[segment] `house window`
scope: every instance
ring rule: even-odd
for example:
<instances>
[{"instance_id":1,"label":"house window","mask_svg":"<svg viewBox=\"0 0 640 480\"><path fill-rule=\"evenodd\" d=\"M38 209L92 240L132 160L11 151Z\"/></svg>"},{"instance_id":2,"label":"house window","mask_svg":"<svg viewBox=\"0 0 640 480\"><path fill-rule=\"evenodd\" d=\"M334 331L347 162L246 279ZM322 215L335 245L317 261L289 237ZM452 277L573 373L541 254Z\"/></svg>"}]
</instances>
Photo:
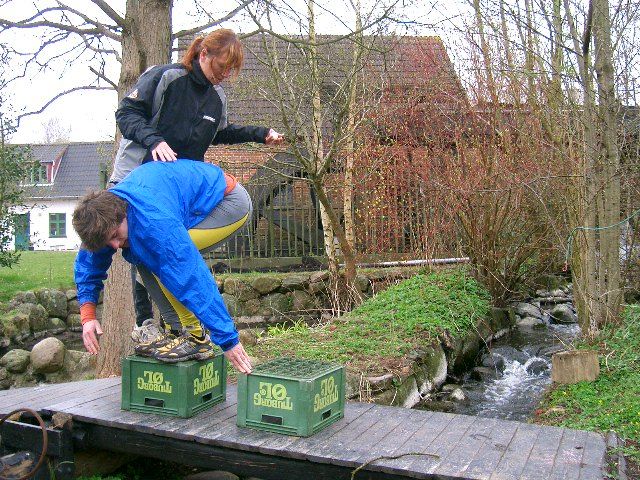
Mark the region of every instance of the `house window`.
<instances>
[{"instance_id":1,"label":"house window","mask_svg":"<svg viewBox=\"0 0 640 480\"><path fill-rule=\"evenodd\" d=\"M42 164L38 164L30 170L28 180L27 178L28 183L33 184L44 184L48 183L47 172L47 166Z\"/></svg>"},{"instance_id":2,"label":"house window","mask_svg":"<svg viewBox=\"0 0 640 480\"><path fill-rule=\"evenodd\" d=\"M50 238L55 238L66 237L66 213L49 213L49 224Z\"/></svg>"}]
</instances>

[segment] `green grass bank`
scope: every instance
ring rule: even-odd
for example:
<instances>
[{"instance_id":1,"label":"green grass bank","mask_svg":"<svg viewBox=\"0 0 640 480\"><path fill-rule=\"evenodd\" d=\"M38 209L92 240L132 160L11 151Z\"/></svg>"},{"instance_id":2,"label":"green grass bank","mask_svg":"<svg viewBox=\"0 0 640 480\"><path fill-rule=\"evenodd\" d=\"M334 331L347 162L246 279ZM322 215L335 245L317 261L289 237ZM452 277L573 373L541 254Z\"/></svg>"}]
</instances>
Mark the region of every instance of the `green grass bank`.
<instances>
[{"instance_id":1,"label":"green grass bank","mask_svg":"<svg viewBox=\"0 0 640 480\"><path fill-rule=\"evenodd\" d=\"M446 330L452 337L462 337L472 329L477 319L485 317L490 307L490 298L487 292L470 276L462 268L428 273L421 273L381 292L348 314L315 327L302 323L287 327L278 326L269 328L258 344L250 349L250 353L260 359L267 359L284 356L339 362L369 373L381 373L387 369L400 366L404 357L419 346L427 344L436 339Z\"/></svg>"}]
</instances>

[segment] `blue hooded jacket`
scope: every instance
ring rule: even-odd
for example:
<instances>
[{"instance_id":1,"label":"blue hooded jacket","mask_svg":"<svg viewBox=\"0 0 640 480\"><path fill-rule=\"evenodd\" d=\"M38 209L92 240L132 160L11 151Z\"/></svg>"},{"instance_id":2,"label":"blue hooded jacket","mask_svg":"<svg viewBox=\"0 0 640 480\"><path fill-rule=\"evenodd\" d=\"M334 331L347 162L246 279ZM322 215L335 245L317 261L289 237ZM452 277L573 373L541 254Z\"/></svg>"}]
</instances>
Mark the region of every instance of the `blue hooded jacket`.
<instances>
[{"instance_id":1,"label":"blue hooded jacket","mask_svg":"<svg viewBox=\"0 0 640 480\"><path fill-rule=\"evenodd\" d=\"M227 184L222 170L215 165L189 160L179 160L175 162L153 162L145 164L134 170L121 182L108 190L128 202L127 214L129 247L122 249L124 258L130 263L143 265L156 275L163 285L210 330L212 341L226 351L239 343L237 332L212 275L198 250L188 234L188 230L202 221L222 200ZM80 305L88 302L97 303L115 250L107 246L93 253L81 248L76 258L74 271Z\"/></svg>"}]
</instances>

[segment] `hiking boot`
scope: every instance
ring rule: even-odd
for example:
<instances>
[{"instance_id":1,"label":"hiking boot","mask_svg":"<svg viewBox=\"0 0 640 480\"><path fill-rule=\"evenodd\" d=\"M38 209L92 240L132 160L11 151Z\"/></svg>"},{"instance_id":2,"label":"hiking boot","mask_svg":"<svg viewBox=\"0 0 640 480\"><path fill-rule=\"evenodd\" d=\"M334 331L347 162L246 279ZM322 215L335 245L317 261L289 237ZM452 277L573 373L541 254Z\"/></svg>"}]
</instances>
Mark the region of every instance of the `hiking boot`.
<instances>
[{"instance_id":1,"label":"hiking boot","mask_svg":"<svg viewBox=\"0 0 640 480\"><path fill-rule=\"evenodd\" d=\"M177 337L173 334L169 332L160 332L158 336L154 339L149 342L140 343L134 346L134 351L136 355L148 357L153 357L156 352L161 348L165 347L173 342Z\"/></svg>"},{"instance_id":2,"label":"hiking boot","mask_svg":"<svg viewBox=\"0 0 640 480\"><path fill-rule=\"evenodd\" d=\"M204 339L200 340L192 335L187 333L175 338L172 342L163 347L158 349L153 356L157 360L169 363L173 363L190 360L203 360L214 357L215 353L214 348L208 335L205 335Z\"/></svg>"},{"instance_id":3,"label":"hiking boot","mask_svg":"<svg viewBox=\"0 0 640 480\"><path fill-rule=\"evenodd\" d=\"M155 323L154 319L148 319L144 320L141 326L135 326L131 333L131 337L135 343L140 344L145 343L149 343L159 337L161 333L160 327Z\"/></svg>"}]
</instances>

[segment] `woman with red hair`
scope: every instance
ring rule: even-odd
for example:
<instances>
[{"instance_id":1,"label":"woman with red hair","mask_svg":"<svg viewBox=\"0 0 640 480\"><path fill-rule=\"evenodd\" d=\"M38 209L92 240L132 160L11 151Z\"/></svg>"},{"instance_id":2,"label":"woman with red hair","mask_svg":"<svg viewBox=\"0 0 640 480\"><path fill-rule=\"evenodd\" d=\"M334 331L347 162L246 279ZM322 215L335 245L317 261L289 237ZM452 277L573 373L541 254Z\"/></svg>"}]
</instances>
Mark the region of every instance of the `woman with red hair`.
<instances>
[{"instance_id":1,"label":"woman with red hair","mask_svg":"<svg viewBox=\"0 0 640 480\"><path fill-rule=\"evenodd\" d=\"M273 129L256 126L241 126L228 123L226 97L220 83L230 77L236 77L241 70L244 57L242 43L231 29L218 29L205 36L197 37L191 44L180 63L154 66L145 71L132 89L120 103L116 113L116 121L122 135L109 184L116 185L141 164L152 161L174 161L179 158L203 161L206 151L210 145L255 142L279 146L285 138ZM146 342L159 333L155 324L151 321L152 311L148 295L142 284L136 281L136 270L133 266L132 275L136 315L136 327L131 335L136 342Z\"/></svg>"}]
</instances>

